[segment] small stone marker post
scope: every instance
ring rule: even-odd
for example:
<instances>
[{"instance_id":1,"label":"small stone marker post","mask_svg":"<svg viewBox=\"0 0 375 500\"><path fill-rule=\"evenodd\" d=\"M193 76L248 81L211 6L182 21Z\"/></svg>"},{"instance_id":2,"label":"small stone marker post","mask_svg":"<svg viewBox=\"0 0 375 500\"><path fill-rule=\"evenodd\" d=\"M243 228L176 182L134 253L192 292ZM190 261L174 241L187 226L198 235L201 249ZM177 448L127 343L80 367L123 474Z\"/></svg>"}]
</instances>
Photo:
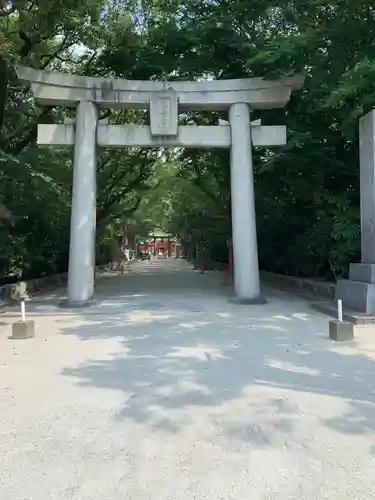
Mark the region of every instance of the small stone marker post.
<instances>
[{"instance_id":1,"label":"small stone marker post","mask_svg":"<svg viewBox=\"0 0 375 500\"><path fill-rule=\"evenodd\" d=\"M27 297L26 287L24 283L20 283L18 287L13 291L12 298L20 301L21 313L21 321L16 322L12 324L12 339L27 339L31 338L35 336L35 322L32 320L26 321L26 315L25 300Z\"/></svg>"},{"instance_id":2,"label":"small stone marker post","mask_svg":"<svg viewBox=\"0 0 375 500\"><path fill-rule=\"evenodd\" d=\"M353 340L354 336L354 327L353 323L343 320L342 300L339 299L337 302L338 310L338 320L329 320L329 336L331 340L338 341L348 341Z\"/></svg>"}]
</instances>

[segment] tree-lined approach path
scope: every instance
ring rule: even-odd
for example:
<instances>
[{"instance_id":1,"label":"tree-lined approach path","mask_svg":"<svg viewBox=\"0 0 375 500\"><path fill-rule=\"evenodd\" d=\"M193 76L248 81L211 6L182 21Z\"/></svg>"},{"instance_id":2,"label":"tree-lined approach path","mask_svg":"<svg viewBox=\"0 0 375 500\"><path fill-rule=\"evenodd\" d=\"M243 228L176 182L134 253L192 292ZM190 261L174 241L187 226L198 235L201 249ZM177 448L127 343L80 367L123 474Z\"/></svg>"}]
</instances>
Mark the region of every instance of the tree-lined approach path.
<instances>
[{"instance_id":1,"label":"tree-lined approach path","mask_svg":"<svg viewBox=\"0 0 375 500\"><path fill-rule=\"evenodd\" d=\"M260 306L240 306L228 303L228 287L220 287L220 273L198 274L184 261L156 260L135 265L129 274L122 276L109 273L98 280L96 294L101 304L82 310L59 309L60 293L51 293L34 300L27 308L36 322L37 336L29 341L8 340L18 310L9 308L2 313L0 341L0 498L23 500L47 500L202 499L368 499L375 489L375 406L374 402L375 344L373 338L359 335L353 344L333 344L327 338L327 317L311 311L304 300L273 290L266 290L268 304Z\"/></svg>"}]
</instances>

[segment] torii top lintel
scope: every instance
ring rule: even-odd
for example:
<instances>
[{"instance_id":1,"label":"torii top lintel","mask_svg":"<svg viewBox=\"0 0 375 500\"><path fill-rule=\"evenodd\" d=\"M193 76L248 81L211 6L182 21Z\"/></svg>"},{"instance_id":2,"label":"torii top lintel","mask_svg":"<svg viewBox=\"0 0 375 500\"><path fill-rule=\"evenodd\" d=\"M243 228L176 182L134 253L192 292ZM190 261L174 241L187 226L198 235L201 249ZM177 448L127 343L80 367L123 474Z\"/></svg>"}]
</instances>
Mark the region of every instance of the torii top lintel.
<instances>
[{"instance_id":1,"label":"torii top lintel","mask_svg":"<svg viewBox=\"0 0 375 500\"><path fill-rule=\"evenodd\" d=\"M180 109L201 110L209 109L214 110L226 109L237 102L248 103L252 109L267 109L284 107L290 99L291 92L302 87L304 80L304 75L297 75L293 77L276 80L267 80L260 78L194 81L139 81L80 76L56 72L43 71L23 66L16 66L17 75L21 82L30 83L36 100L43 105L58 105L70 107L76 106L78 101L91 101L103 108L117 108L148 109L152 94L163 92L176 95Z\"/></svg>"}]
</instances>

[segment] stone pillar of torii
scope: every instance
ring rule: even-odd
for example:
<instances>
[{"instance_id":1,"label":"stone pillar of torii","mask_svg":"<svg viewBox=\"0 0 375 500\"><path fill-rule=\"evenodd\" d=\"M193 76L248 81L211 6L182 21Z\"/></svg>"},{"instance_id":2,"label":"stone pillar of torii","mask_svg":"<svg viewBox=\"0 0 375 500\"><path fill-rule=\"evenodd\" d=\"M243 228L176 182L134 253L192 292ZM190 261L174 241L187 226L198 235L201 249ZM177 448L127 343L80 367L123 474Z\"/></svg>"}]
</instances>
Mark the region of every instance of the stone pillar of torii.
<instances>
[{"instance_id":1,"label":"stone pillar of torii","mask_svg":"<svg viewBox=\"0 0 375 500\"><path fill-rule=\"evenodd\" d=\"M250 122L251 110L279 108L286 105L293 91L302 88L303 76L268 81L261 78L191 82L168 82L117 80L41 71L18 66L17 73L21 81L30 83L36 100L43 105L57 105L77 108L75 123L38 125L38 144L74 147L73 193L72 204L67 303L71 308L90 304L94 297L96 186L96 147L230 148L231 192L235 299L240 303L252 304L266 302L260 293L253 174L252 146L277 146L286 144L286 126L262 126L259 121ZM111 125L98 119L98 108L148 109L151 123L145 126L131 125ZM180 126L178 120L179 112L199 110L229 111L229 123L221 120L218 126Z\"/></svg>"}]
</instances>

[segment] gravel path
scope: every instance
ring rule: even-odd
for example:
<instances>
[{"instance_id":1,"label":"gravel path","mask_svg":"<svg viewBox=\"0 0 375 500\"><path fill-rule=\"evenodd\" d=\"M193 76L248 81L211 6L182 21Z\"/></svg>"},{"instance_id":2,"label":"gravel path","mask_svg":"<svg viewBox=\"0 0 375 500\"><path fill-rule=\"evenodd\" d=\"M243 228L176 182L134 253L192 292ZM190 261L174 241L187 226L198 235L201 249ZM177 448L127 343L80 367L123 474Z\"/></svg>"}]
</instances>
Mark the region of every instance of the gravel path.
<instances>
[{"instance_id":1,"label":"gravel path","mask_svg":"<svg viewBox=\"0 0 375 500\"><path fill-rule=\"evenodd\" d=\"M334 344L327 339L328 318L310 310L305 301L274 290L266 290L269 304L262 306L240 306L227 303L228 287L221 287L218 273L200 275L182 261L154 261L136 264L131 273L123 276L108 273L98 281L97 294L101 304L81 311L62 310L57 307L60 291L39 298L28 306L29 315L36 320L37 336L27 341L13 341L8 338L17 312L9 307L0 318L0 498L15 500L229 500L313 500L371 499L375 497L375 337L361 332L353 344Z\"/></svg>"}]
</instances>

